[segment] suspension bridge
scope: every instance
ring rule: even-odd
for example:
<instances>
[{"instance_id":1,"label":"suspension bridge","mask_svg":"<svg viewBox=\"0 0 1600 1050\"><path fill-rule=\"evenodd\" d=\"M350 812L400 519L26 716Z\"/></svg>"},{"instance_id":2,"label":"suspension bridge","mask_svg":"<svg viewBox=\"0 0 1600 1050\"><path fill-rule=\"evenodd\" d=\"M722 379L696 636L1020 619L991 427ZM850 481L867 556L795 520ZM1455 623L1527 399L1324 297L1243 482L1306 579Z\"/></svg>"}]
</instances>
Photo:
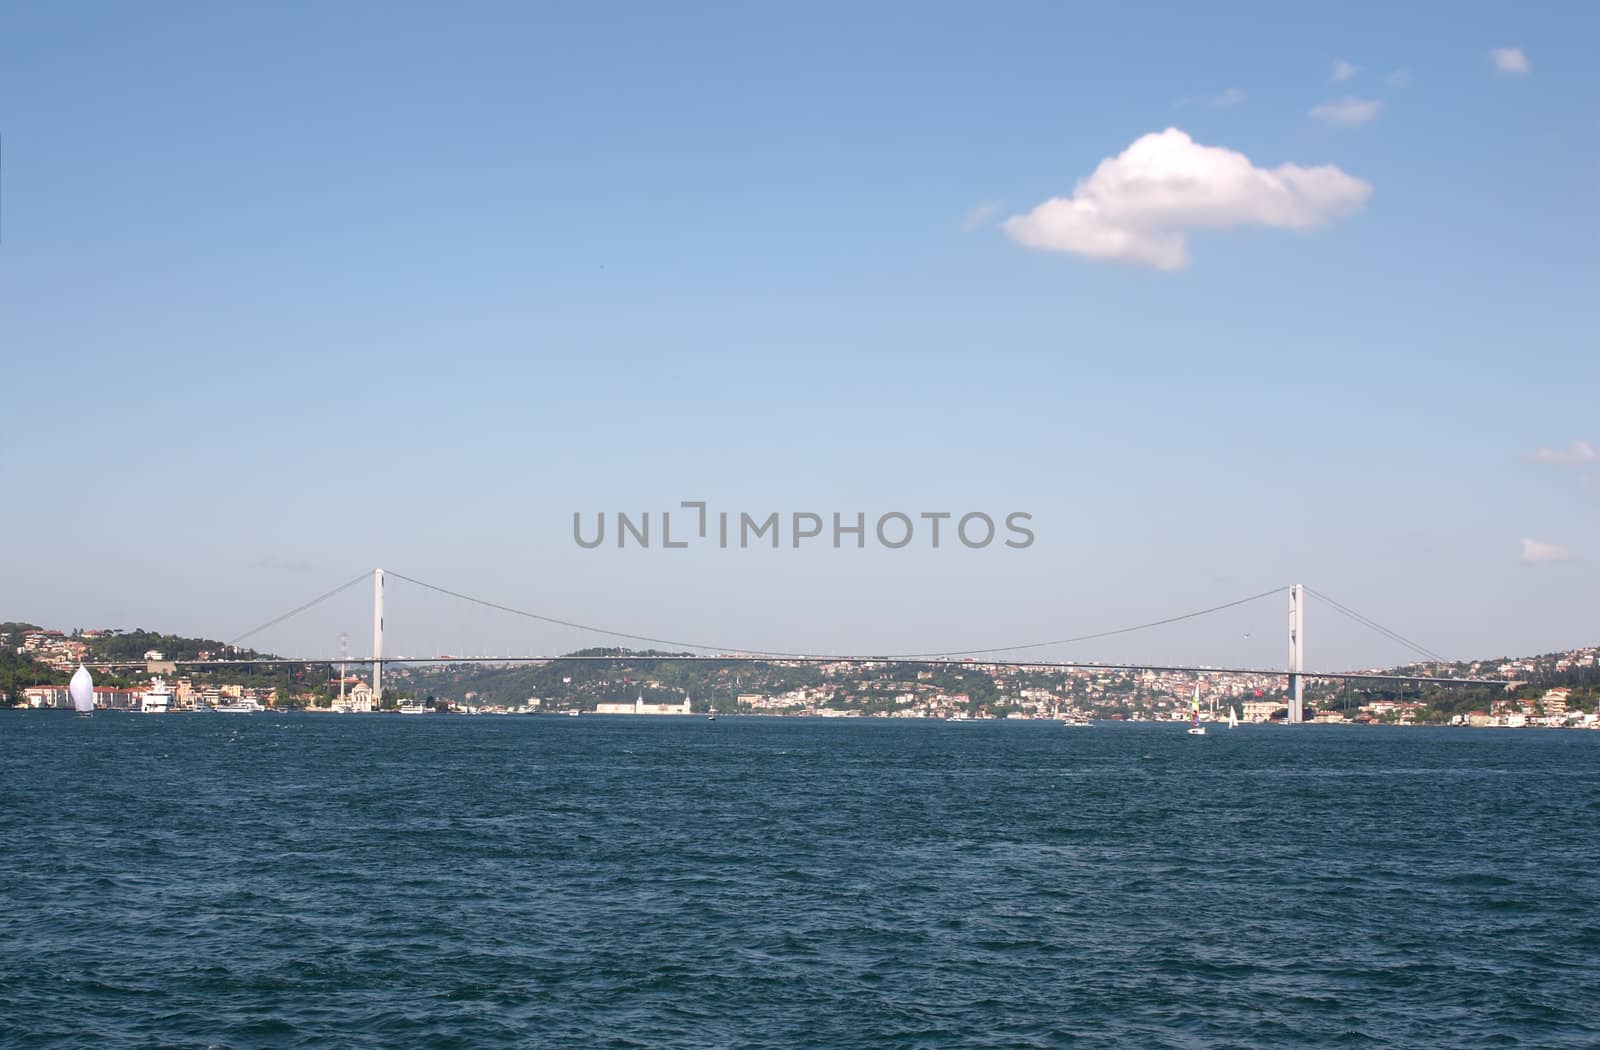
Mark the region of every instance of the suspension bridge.
<instances>
[{"instance_id":1,"label":"suspension bridge","mask_svg":"<svg viewBox=\"0 0 1600 1050\"><path fill-rule=\"evenodd\" d=\"M388 665L496 664L540 664L558 661L627 662L643 659L678 662L892 665L923 665L954 661L1000 667L1077 670L1181 672L1208 675L1285 676L1289 723L1304 721L1304 687L1309 680L1417 682L1439 684L1506 686L1504 679L1390 671L1308 669L1305 664L1305 600L1309 594L1335 612L1407 649L1423 664L1450 665L1444 657L1307 585L1284 585L1221 604L1148 621L1080 635L977 649L895 653L826 653L744 648L626 632L521 609L378 568L368 571L235 637L227 645L235 650L244 642L370 580L373 594L373 627L371 656L306 657L258 656L167 661L175 665L200 667L371 664L374 699L382 699L382 670ZM671 647L676 652L505 656L442 656L428 657L384 655L384 602L386 582L390 579L497 612L621 641ZM1112 663L1023 658L1019 654L1137 633L1200 618L1275 597L1287 598L1286 665L1280 668L1157 663ZM145 661L90 662L91 667L110 669L142 667Z\"/></svg>"}]
</instances>

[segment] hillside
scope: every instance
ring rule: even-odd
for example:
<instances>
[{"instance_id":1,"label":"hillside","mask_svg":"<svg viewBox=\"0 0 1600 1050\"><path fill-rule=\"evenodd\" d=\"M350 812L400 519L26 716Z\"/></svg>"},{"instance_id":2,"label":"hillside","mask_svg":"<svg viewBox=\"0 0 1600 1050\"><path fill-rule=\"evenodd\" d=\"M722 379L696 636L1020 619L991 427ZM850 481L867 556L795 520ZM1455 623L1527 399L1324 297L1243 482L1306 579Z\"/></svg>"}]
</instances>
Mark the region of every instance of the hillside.
<instances>
[{"instance_id":1,"label":"hillside","mask_svg":"<svg viewBox=\"0 0 1600 1050\"><path fill-rule=\"evenodd\" d=\"M555 660L539 665L421 665L393 668L391 681L423 697L476 706L519 707L537 699L541 710L585 710L604 702L628 702L641 695L652 704L690 698L696 711L831 709L873 715L917 708L1003 715L1066 707L1107 717L1130 717L1173 710L1199 683L1207 699L1267 702L1284 694L1285 678L1275 673L1252 678L1074 668L964 663L803 665L785 661L666 660L667 653L592 648L572 657L620 657L616 660ZM1600 669L1594 665L1594 649L1511 660L1395 668L1394 673L1440 677L1496 677L1506 665L1517 675L1515 687L1384 680L1310 683L1306 695L1310 709L1355 711L1375 701L1418 706L1420 719L1438 721L1512 701L1535 703L1551 688L1566 687L1573 705L1591 710L1600 700Z\"/></svg>"},{"instance_id":2,"label":"hillside","mask_svg":"<svg viewBox=\"0 0 1600 1050\"><path fill-rule=\"evenodd\" d=\"M95 661L119 662L144 660L147 652L157 651L167 660L243 659L270 658L269 654L246 648L240 648L212 639L174 635L141 629L125 630L108 629L87 634L80 632L77 636L87 643L90 654Z\"/></svg>"}]
</instances>

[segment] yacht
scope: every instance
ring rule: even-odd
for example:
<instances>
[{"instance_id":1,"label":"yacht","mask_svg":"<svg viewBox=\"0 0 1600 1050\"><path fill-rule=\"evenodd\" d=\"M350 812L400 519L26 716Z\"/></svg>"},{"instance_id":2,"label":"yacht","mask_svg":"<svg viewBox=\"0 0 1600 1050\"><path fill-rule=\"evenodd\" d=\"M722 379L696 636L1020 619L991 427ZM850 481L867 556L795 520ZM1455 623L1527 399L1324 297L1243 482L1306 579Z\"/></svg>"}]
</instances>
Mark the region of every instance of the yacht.
<instances>
[{"instance_id":1,"label":"yacht","mask_svg":"<svg viewBox=\"0 0 1600 1050\"><path fill-rule=\"evenodd\" d=\"M138 711L142 713L166 713L171 710L173 691L160 676L156 676L151 679L149 687L141 695Z\"/></svg>"}]
</instances>

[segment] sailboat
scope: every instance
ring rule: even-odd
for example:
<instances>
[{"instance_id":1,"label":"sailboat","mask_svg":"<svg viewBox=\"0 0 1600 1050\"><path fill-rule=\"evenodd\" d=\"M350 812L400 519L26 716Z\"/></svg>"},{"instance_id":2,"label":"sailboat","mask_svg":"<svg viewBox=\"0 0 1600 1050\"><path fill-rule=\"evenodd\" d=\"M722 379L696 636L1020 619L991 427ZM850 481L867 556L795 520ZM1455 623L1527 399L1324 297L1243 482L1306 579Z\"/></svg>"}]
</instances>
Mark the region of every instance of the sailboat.
<instances>
[{"instance_id":1,"label":"sailboat","mask_svg":"<svg viewBox=\"0 0 1600 1050\"><path fill-rule=\"evenodd\" d=\"M1230 707L1228 721L1227 725L1229 729L1234 729L1238 727L1240 723L1237 710L1237 707Z\"/></svg>"},{"instance_id":2,"label":"sailboat","mask_svg":"<svg viewBox=\"0 0 1600 1050\"><path fill-rule=\"evenodd\" d=\"M92 713L94 706L94 690L92 674L81 664L70 680L69 692L74 708L80 715L87 716Z\"/></svg>"},{"instance_id":3,"label":"sailboat","mask_svg":"<svg viewBox=\"0 0 1600 1050\"><path fill-rule=\"evenodd\" d=\"M1190 735L1205 735L1206 730L1200 721L1200 702L1198 690L1198 685L1195 686L1192 702L1192 714L1190 727L1186 732Z\"/></svg>"}]
</instances>

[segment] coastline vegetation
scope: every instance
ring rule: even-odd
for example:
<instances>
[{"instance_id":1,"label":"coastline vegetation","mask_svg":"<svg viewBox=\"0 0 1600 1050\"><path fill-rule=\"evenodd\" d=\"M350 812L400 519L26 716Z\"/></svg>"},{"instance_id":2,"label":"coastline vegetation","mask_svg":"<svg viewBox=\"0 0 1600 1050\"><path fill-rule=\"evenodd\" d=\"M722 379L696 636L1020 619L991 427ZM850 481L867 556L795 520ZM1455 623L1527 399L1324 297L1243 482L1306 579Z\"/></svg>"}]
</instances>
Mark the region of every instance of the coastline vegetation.
<instances>
[{"instance_id":1,"label":"coastline vegetation","mask_svg":"<svg viewBox=\"0 0 1600 1050\"><path fill-rule=\"evenodd\" d=\"M895 714L939 698L941 707L952 712L1005 718L1022 712L1042 695L1097 718L1133 718L1172 710L1176 693L1172 682L1151 683L1133 672L1086 674L1084 669L984 665L980 662L817 665L784 660L676 659L689 653L590 647L541 664L395 664L387 674L380 709L393 709L405 700L519 708L537 699L541 711L580 710L602 703L629 703L642 694L651 703L691 701L692 711L730 714L743 711L824 710L862 715ZM1378 722L1402 720L1438 724L1511 704L1543 714L1542 700L1551 688L1567 689L1567 707L1591 710L1600 702L1600 666L1558 667L1555 658L1533 657L1535 670L1509 690L1503 686L1390 679L1309 682L1306 693L1307 717L1333 710L1353 719L1362 708L1377 703L1380 713L1360 716ZM138 629L71 632L64 640L84 646L84 662L145 665L147 654L160 653L163 661L183 661L179 674L197 683L230 683L271 692L278 707L330 707L339 695L337 663L274 664L270 654L209 639ZM71 672L19 650L17 639L41 629L31 623L0 622L0 695L14 704L28 686L65 684ZM97 670L98 684L124 687L145 682L156 666ZM1468 677L1480 674L1477 664L1395 668L1397 674ZM1269 701L1284 694L1268 686L1253 697ZM364 674L366 665L353 658L347 667L350 674ZM215 666L190 661L230 660Z\"/></svg>"}]
</instances>

